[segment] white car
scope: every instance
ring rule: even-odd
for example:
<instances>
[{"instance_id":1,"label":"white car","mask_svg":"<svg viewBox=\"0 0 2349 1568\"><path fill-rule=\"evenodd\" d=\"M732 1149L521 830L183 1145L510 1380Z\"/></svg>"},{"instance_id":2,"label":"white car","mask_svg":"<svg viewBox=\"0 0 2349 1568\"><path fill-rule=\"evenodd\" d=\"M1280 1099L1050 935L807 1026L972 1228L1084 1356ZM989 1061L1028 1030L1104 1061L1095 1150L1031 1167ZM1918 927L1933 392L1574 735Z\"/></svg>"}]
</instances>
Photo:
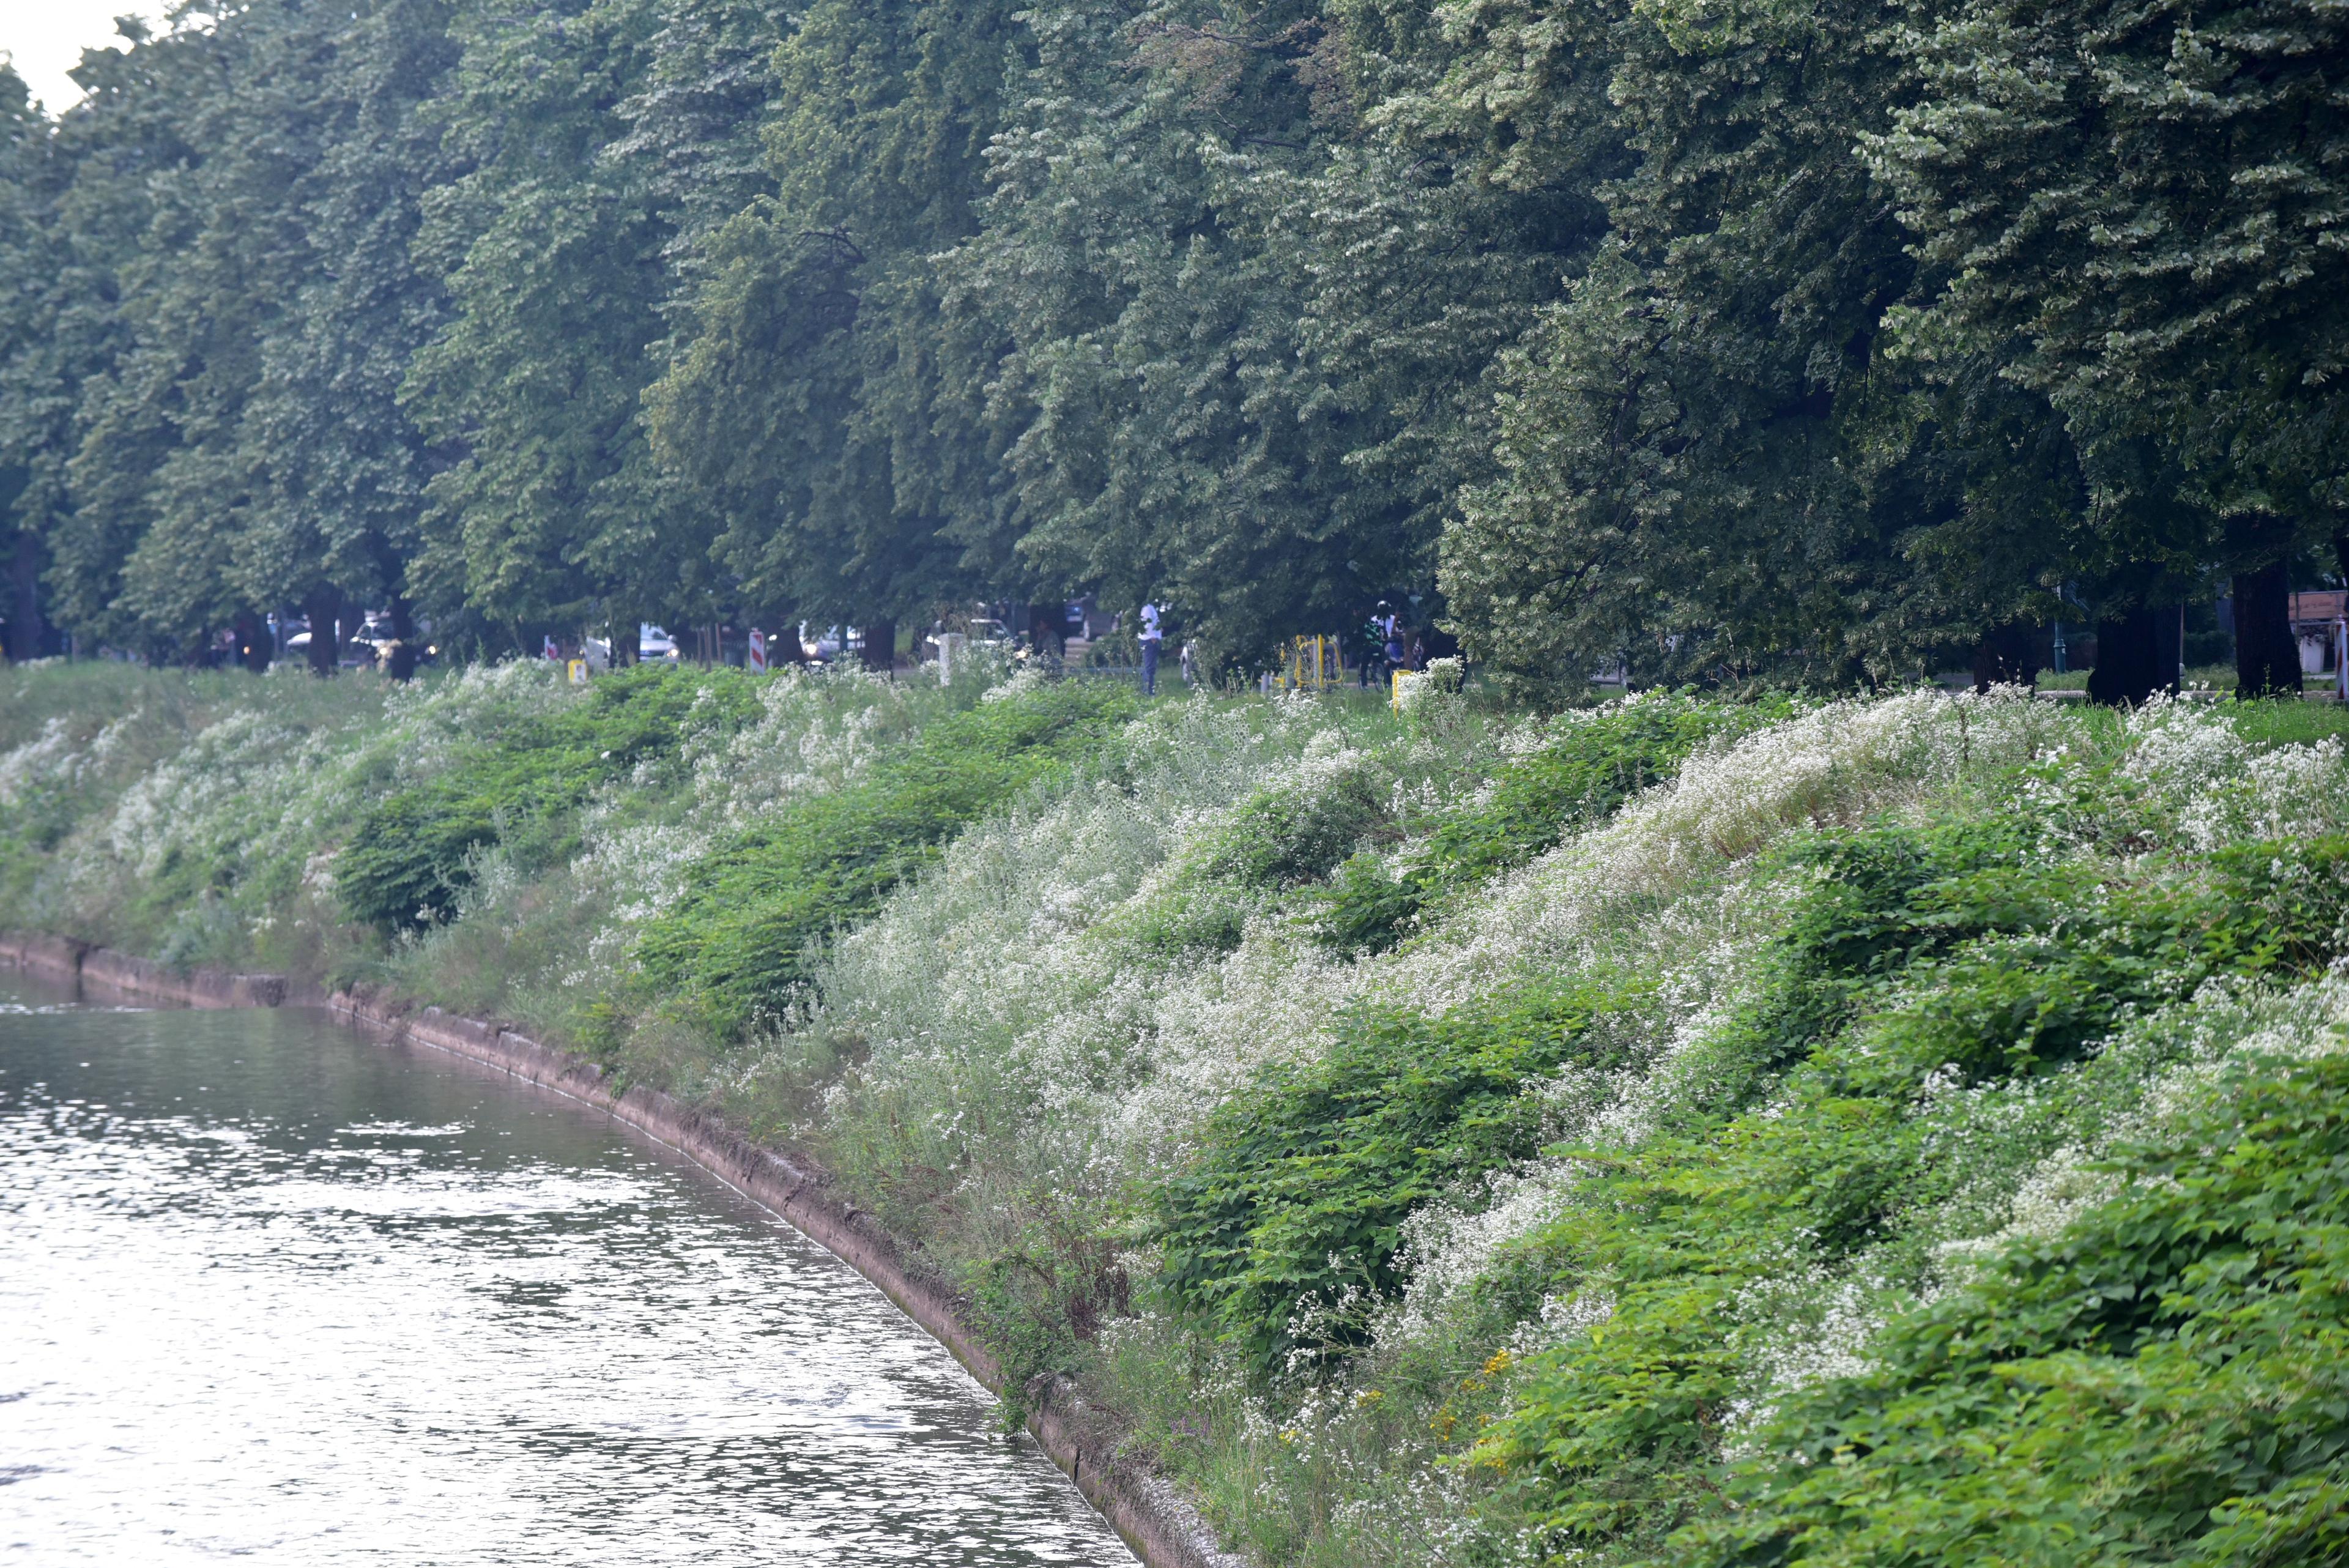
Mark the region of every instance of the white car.
<instances>
[{"instance_id":1,"label":"white car","mask_svg":"<svg viewBox=\"0 0 2349 1568\"><path fill-rule=\"evenodd\" d=\"M678 662L680 656L674 641L664 629L650 623L640 623L638 638L639 660ZM603 671L611 668L611 644L606 638L588 638L582 642L581 656L591 671Z\"/></svg>"}]
</instances>

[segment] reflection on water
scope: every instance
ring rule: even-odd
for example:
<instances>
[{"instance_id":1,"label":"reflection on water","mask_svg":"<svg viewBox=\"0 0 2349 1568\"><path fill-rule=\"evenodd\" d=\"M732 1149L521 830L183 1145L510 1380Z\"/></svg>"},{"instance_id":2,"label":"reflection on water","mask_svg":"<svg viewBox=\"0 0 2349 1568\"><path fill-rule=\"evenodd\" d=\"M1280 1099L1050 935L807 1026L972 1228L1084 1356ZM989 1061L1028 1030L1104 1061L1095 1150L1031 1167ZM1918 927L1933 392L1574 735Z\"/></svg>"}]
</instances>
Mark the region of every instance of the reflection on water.
<instances>
[{"instance_id":1,"label":"reflection on water","mask_svg":"<svg viewBox=\"0 0 2349 1568\"><path fill-rule=\"evenodd\" d=\"M839 1262L671 1155L624 1135L599 1115L433 1052L388 1045L303 1013L142 1012L70 1006L0 971L0 1561L166 1563L225 1556L306 1564L1131 1564L1131 1556L1032 1443L998 1437L992 1403L948 1356Z\"/></svg>"}]
</instances>

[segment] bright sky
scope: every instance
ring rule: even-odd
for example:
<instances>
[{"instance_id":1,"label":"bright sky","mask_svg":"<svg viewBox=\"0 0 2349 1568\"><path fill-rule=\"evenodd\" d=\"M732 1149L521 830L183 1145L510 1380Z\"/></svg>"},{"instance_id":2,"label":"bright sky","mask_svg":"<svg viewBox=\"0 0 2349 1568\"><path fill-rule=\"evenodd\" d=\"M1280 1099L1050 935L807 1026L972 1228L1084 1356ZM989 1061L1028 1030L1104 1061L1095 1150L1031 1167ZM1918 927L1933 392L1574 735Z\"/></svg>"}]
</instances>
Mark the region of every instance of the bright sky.
<instances>
[{"instance_id":1,"label":"bright sky","mask_svg":"<svg viewBox=\"0 0 2349 1568\"><path fill-rule=\"evenodd\" d=\"M84 47L105 47L117 41L113 22L117 16L136 12L159 24L164 8L161 0L6 0L0 4L0 51L7 54L33 93L54 115L78 100L81 93L65 74L78 64Z\"/></svg>"}]
</instances>

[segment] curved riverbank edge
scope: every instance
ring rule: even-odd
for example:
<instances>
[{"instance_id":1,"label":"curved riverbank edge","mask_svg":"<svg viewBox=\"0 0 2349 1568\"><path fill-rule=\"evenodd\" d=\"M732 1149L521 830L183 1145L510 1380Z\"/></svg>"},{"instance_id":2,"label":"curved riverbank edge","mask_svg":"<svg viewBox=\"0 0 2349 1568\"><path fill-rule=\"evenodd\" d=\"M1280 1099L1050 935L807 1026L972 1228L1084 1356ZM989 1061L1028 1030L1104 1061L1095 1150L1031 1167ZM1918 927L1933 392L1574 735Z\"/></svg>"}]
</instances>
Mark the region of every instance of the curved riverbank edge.
<instances>
[{"instance_id":1,"label":"curved riverbank edge","mask_svg":"<svg viewBox=\"0 0 2349 1568\"><path fill-rule=\"evenodd\" d=\"M677 1151L781 1218L866 1277L994 1394L1003 1390L1002 1370L963 1315L957 1294L908 1247L837 1192L830 1175L805 1155L756 1143L719 1116L640 1085L614 1095L598 1065L509 1029L359 989L331 993L277 976L202 970L182 972L151 961L59 938L0 932L0 962L67 983L200 1009L322 1006L347 1023L467 1058L597 1107ZM1245 1559L1219 1549L1205 1521L1168 1482L1119 1452L1124 1428L1112 1414L1092 1404L1065 1378L1040 1376L1027 1390L1029 1432L1149 1568L1248 1568Z\"/></svg>"}]
</instances>

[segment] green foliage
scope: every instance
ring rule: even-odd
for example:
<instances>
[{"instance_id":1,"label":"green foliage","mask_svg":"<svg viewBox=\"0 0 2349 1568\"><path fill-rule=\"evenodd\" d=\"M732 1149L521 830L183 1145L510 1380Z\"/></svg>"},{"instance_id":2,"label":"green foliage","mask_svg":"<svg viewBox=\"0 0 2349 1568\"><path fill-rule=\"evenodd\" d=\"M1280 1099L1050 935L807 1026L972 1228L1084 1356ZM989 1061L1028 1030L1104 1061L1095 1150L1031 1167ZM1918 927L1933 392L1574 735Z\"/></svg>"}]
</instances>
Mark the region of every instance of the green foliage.
<instances>
[{"instance_id":1,"label":"green foliage","mask_svg":"<svg viewBox=\"0 0 2349 1568\"><path fill-rule=\"evenodd\" d=\"M1386 791L1387 776L1371 758L1357 756L1333 769L1299 768L1292 776L1257 788L1234 805L1155 898L1122 915L1109 927L1133 952L1159 961L1232 952L1242 943L1249 917L1285 907L1309 907L1322 896L1325 880L1365 862L1357 850L1365 841L1395 836L1399 831Z\"/></svg>"},{"instance_id":2,"label":"green foliage","mask_svg":"<svg viewBox=\"0 0 2349 1568\"><path fill-rule=\"evenodd\" d=\"M1502 871L1524 864L1583 827L1603 819L1629 798L1668 776L1698 744L1757 726L1786 711L1783 702L1737 707L1676 697L1659 697L1600 709L1564 720L1562 733L1538 751L1504 764L1473 805L1448 815L1413 850L1399 875L1389 875L1372 853L1350 859L1330 888L1319 916L1319 936L1325 945L1342 952L1379 951L1392 945L1425 919L1430 905L1470 890Z\"/></svg>"},{"instance_id":3,"label":"green foliage","mask_svg":"<svg viewBox=\"0 0 2349 1568\"><path fill-rule=\"evenodd\" d=\"M626 130L620 106L643 86L659 14L647 0L558 0L517 10L477 4L460 8L451 32L462 48L448 89L427 111L458 174L432 192L416 245L445 280L450 307L439 332L410 359L402 400L434 441L458 457L431 478L413 577L435 610L576 628L601 620L621 647L642 610L679 602L695 533L691 517L667 514L640 419L641 394L657 369L647 349L663 335L658 308L667 291L664 252L673 227L627 161L603 154Z\"/></svg>"},{"instance_id":4,"label":"green foliage","mask_svg":"<svg viewBox=\"0 0 2349 1568\"><path fill-rule=\"evenodd\" d=\"M1538 993L1433 1019L1398 1010L1374 1010L1349 1021L1330 1052L1313 1063L1268 1067L1209 1121L1198 1157L1155 1189L1152 1235L1164 1253L1160 1286L1176 1304L1208 1320L1263 1373L1282 1369L1296 1353L1340 1353L1361 1343L1367 1312L1396 1289L1402 1221L1417 1207L1444 1194L1468 1192L1484 1173L1531 1153L1539 1141L1540 1108L1529 1087L1569 1061L1602 1068L1614 1064L1589 1025L1623 999L1596 986Z\"/></svg>"},{"instance_id":5,"label":"green foliage","mask_svg":"<svg viewBox=\"0 0 2349 1568\"><path fill-rule=\"evenodd\" d=\"M2349 708L2301 701L2283 700L2230 703L2227 710L2234 732L2251 743L2263 747L2310 743L2333 736L2349 736Z\"/></svg>"},{"instance_id":6,"label":"green foliage","mask_svg":"<svg viewBox=\"0 0 2349 1568\"><path fill-rule=\"evenodd\" d=\"M2307 154L2349 130L2331 65L2349 43L2340 14L2305 0L2258 0L2212 8L2071 0L2044 5L1970 0L1930 11L1896 36L1917 75L1913 95L1867 147L1877 168L1907 206L1937 287L1890 319L1907 350L1941 364L1996 354L2013 378L2054 400L2086 455L2113 554L2144 562L2199 545L2250 567L2290 555L2291 535L2324 537L2339 525L2322 513L2344 502L2338 455L2344 406L2332 368L2349 347L2349 269L2335 236L2346 187L2338 161Z\"/></svg>"},{"instance_id":7,"label":"green foliage","mask_svg":"<svg viewBox=\"0 0 2349 1568\"><path fill-rule=\"evenodd\" d=\"M715 553L755 594L843 618L895 620L966 592L968 529L991 512L999 441L979 410L996 346L946 323L936 259L975 228L987 148L1000 122L1007 76L1019 58L1017 7L999 1L950 6L927 0L820 0L799 12L772 57L775 80L763 171L771 190L709 234L706 282L692 294L689 341L648 397L651 431L668 472L727 527Z\"/></svg>"},{"instance_id":8,"label":"green foliage","mask_svg":"<svg viewBox=\"0 0 2349 1568\"><path fill-rule=\"evenodd\" d=\"M474 854L495 845L519 851L535 866L561 859L574 845L575 813L599 787L673 759L689 732L730 728L747 720L756 702L750 679L731 671L688 673L641 667L599 679L575 701L551 714L524 716L504 730L475 734L464 761L429 780L388 796L367 814L336 858L336 875L342 901L350 917L388 933L416 930L450 917L472 877Z\"/></svg>"},{"instance_id":9,"label":"green foliage","mask_svg":"<svg viewBox=\"0 0 2349 1568\"><path fill-rule=\"evenodd\" d=\"M1211 848L1202 868L1205 874L1257 888L1282 888L1320 879L1351 855L1362 837L1388 816L1374 777L1366 768L1350 768L1319 784L1291 788L1277 784L1261 791L1242 805L1232 822Z\"/></svg>"},{"instance_id":10,"label":"green foliage","mask_svg":"<svg viewBox=\"0 0 2349 1568\"><path fill-rule=\"evenodd\" d=\"M2127 1189L2061 1234L2010 1248L1975 1284L1894 1325L1878 1345L1875 1369L1805 1392L1776 1414L1728 1483L1733 1511L1675 1540L1671 1560L1693 1564L2303 1563L2335 1563L2349 1547L2349 1328L2341 1284L2349 1252L2349 1058L2332 1054L2309 1062L2253 1059L2216 1088L2204 1113L2173 1137L2128 1149L2108 1168Z\"/></svg>"},{"instance_id":11,"label":"green foliage","mask_svg":"<svg viewBox=\"0 0 2349 1568\"><path fill-rule=\"evenodd\" d=\"M1855 148L1863 134L1886 128L1909 89L1901 64L1882 47L1883 8L1855 3L1723 14L1675 4L1598 8L1562 27L1543 5L1484 7L1435 102L1530 175L1603 135L1639 156L1623 176L1601 186L1609 232L1568 288L1495 363L1498 443L1493 472L1467 487L1444 538L1441 579L1474 653L1530 686L1581 677L1617 662L1652 680L1777 673L1827 684L1909 675L1947 644L1963 645L2040 602L2079 513L2064 441L2041 402L2016 396L1971 364L1961 387L1942 400L1874 348L1883 315L1915 286L1911 240ZM1524 98L1527 55L1560 99ZM1606 83L1576 102L1564 94L1584 71Z\"/></svg>"},{"instance_id":12,"label":"green foliage","mask_svg":"<svg viewBox=\"0 0 2349 1568\"><path fill-rule=\"evenodd\" d=\"M865 917L894 886L934 859L953 834L1040 780L1066 774L1139 705L1128 690L1072 682L1010 696L940 720L847 788L793 803L698 859L688 870L683 898L642 932L636 953L648 993L688 1010L720 1036L731 1036L784 1006L832 933Z\"/></svg>"},{"instance_id":13,"label":"green foliage","mask_svg":"<svg viewBox=\"0 0 2349 1568\"><path fill-rule=\"evenodd\" d=\"M2243 846L2204 859L2050 856L2012 821L1878 827L1812 844L1794 860L1815 877L1780 945L1774 984L1735 1033L1723 1080L1744 1091L1709 1117L1680 1126L1631 1152L1583 1151L1593 1171L1584 1199L1515 1258L1496 1288L1589 1295L1610 1303L1604 1327L1533 1358L1519 1375L1515 1407L1480 1438L1475 1457L1506 1473L1547 1532L1562 1543L1640 1545L1712 1510L1721 1432L1745 1375L1733 1332L1742 1294L1780 1276L1855 1266L1913 1278L1927 1271L1932 1238L1915 1230L1915 1217L1963 1189L1971 1168L1940 1109L1953 1091L2038 1084L2059 1102L2092 1080L2075 1069L2128 1017L2189 997L2210 980L2306 975L2344 949L2349 904L2336 888L2349 844L2337 838ZM2061 1122L2038 1133L2052 1154Z\"/></svg>"}]
</instances>

